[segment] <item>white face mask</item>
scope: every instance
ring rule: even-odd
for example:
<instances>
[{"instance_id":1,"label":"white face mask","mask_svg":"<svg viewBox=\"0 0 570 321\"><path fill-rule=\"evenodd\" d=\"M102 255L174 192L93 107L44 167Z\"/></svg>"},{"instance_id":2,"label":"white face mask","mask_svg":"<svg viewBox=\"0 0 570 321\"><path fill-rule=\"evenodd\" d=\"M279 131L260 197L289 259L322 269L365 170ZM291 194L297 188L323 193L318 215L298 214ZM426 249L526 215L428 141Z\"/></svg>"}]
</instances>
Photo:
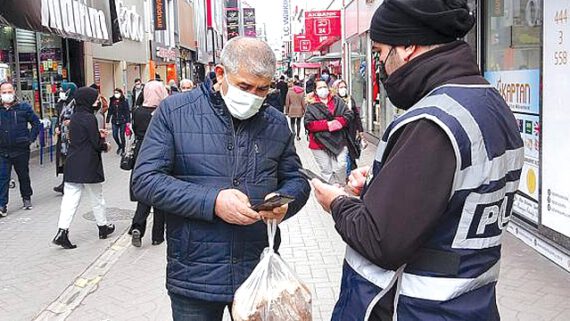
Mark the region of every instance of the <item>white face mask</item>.
<instances>
[{"instance_id":1,"label":"white face mask","mask_svg":"<svg viewBox=\"0 0 570 321\"><path fill-rule=\"evenodd\" d=\"M115 93L114 96L117 100L118 99L121 97L121 94L117 93Z\"/></svg>"},{"instance_id":2,"label":"white face mask","mask_svg":"<svg viewBox=\"0 0 570 321\"><path fill-rule=\"evenodd\" d=\"M8 104L13 103L15 99L15 95L12 93L7 93L5 94L1 94L1 99L3 103Z\"/></svg>"},{"instance_id":3,"label":"white face mask","mask_svg":"<svg viewBox=\"0 0 570 321\"><path fill-rule=\"evenodd\" d=\"M347 88L340 88L339 87L338 92L341 97L346 97L347 95Z\"/></svg>"},{"instance_id":4,"label":"white face mask","mask_svg":"<svg viewBox=\"0 0 570 321\"><path fill-rule=\"evenodd\" d=\"M329 94L329 89L327 88L320 88L318 89L317 90L317 94L319 98L323 99L328 98Z\"/></svg>"},{"instance_id":5,"label":"white face mask","mask_svg":"<svg viewBox=\"0 0 570 321\"><path fill-rule=\"evenodd\" d=\"M232 115L236 118L240 120L244 120L253 117L259 110L264 102L265 98L243 91L237 87L229 83L229 82L226 76L225 80L228 86L227 93L224 95L222 90L222 96L228 109Z\"/></svg>"}]
</instances>

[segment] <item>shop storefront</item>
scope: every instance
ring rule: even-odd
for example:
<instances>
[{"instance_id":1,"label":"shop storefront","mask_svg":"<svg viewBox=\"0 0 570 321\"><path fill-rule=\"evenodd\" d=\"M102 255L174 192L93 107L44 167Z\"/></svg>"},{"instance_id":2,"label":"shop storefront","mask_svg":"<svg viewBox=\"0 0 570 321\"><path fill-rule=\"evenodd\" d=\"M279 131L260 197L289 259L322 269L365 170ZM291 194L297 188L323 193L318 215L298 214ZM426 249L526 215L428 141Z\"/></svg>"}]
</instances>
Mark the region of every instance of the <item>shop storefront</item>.
<instances>
[{"instance_id":1,"label":"shop storefront","mask_svg":"<svg viewBox=\"0 0 570 321\"><path fill-rule=\"evenodd\" d=\"M176 32L177 28L176 23L176 19L175 1L171 0L164 0L164 14L159 20L155 14L154 19L155 28L153 41L151 43L151 51L150 55L151 59L149 63L149 75L150 79L159 79L167 83L171 80L178 81L178 69L177 64L180 56L177 46Z\"/></svg>"},{"instance_id":2,"label":"shop storefront","mask_svg":"<svg viewBox=\"0 0 570 321\"><path fill-rule=\"evenodd\" d=\"M71 65L71 61L77 62L78 46L79 42L72 40L91 41L110 45L117 40L117 30L112 27L111 20L117 15L110 10L113 1L102 2L91 0L82 3L76 8L84 10L91 10L98 19L93 19L89 24L74 15L79 12L66 4L55 8L45 8L48 2L29 0L19 0L4 8L0 17L0 66L0 73L5 79L13 82L17 90L17 94L21 99L30 103L41 118L49 118L55 116L55 104L57 100L57 93L62 83L71 80L82 79L82 63ZM77 73L77 78L71 75Z\"/></svg>"},{"instance_id":3,"label":"shop storefront","mask_svg":"<svg viewBox=\"0 0 570 321\"><path fill-rule=\"evenodd\" d=\"M568 141L568 116L564 99L570 86L566 35L569 31L567 13L570 9L568 1L556 0L514 0L510 1L487 1L482 4L484 8L483 61L482 68L486 79L497 88L515 115L525 147L525 159L518 192L513 207L513 218L510 230L529 245L570 272L570 169L566 166L567 152L570 148Z\"/></svg>"},{"instance_id":4,"label":"shop storefront","mask_svg":"<svg viewBox=\"0 0 570 321\"><path fill-rule=\"evenodd\" d=\"M189 79L195 81L194 76L194 63L196 59L196 36L194 4L186 1L178 1L178 21L179 31L178 33L179 37L177 45L180 53L177 65L178 65L179 75L181 79Z\"/></svg>"},{"instance_id":5,"label":"shop storefront","mask_svg":"<svg viewBox=\"0 0 570 321\"><path fill-rule=\"evenodd\" d=\"M87 55L86 69L89 69L86 73L91 76L89 79L91 83L96 83L100 86L102 94L107 97L112 96L115 88L121 88L128 99L132 99L131 94L135 79L141 79L144 83L149 79L147 68L147 64L150 58L150 50L148 44L148 35L150 31L150 23L145 14L145 8L146 2L143 0L122 0L117 2L117 10L121 35L123 40L111 46L107 46L96 44L92 45L91 55Z\"/></svg>"}]
</instances>

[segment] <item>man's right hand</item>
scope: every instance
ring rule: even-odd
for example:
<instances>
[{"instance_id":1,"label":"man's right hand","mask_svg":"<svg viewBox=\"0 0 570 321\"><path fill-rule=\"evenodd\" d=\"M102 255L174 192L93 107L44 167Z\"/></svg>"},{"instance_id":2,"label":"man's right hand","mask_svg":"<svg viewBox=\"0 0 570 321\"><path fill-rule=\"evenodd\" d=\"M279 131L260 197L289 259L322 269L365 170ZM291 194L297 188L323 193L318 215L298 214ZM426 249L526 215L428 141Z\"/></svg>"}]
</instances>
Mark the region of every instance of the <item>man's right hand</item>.
<instances>
[{"instance_id":1,"label":"man's right hand","mask_svg":"<svg viewBox=\"0 0 570 321\"><path fill-rule=\"evenodd\" d=\"M252 210L248 197L240 191L235 189L227 189L219 192L215 202L215 214L227 223L239 225L250 225L260 220L260 214Z\"/></svg>"},{"instance_id":2,"label":"man's right hand","mask_svg":"<svg viewBox=\"0 0 570 321\"><path fill-rule=\"evenodd\" d=\"M349 177L349 181L346 187L356 196L360 196L360 195L365 184L368 173L370 169L370 166L363 166L365 167L360 167L352 171Z\"/></svg>"}]
</instances>

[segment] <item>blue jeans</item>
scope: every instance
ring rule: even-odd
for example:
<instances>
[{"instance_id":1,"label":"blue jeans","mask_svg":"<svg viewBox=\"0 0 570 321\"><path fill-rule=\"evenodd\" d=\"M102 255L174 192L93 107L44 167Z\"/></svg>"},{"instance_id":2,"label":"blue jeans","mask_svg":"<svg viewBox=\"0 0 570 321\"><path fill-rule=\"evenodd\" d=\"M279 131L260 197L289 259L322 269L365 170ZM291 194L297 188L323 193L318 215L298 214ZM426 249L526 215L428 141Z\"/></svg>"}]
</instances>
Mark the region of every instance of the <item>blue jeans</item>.
<instances>
[{"instance_id":1,"label":"blue jeans","mask_svg":"<svg viewBox=\"0 0 570 321\"><path fill-rule=\"evenodd\" d=\"M169 293L172 311L173 321L222 321L225 307L228 306L231 314L231 307L232 303L220 302L214 302L198 300L175 294Z\"/></svg>"},{"instance_id":2,"label":"blue jeans","mask_svg":"<svg viewBox=\"0 0 570 321\"><path fill-rule=\"evenodd\" d=\"M22 199L30 199L33 193L29 173L29 166L30 152L26 151L15 155L6 155L0 156L0 207L6 206L8 202L9 192L9 184L11 177L12 166L13 167L18 177L20 192Z\"/></svg>"},{"instance_id":3,"label":"blue jeans","mask_svg":"<svg viewBox=\"0 0 570 321\"><path fill-rule=\"evenodd\" d=\"M125 138L126 124L113 124L112 127L113 137L118 146L118 149L124 151L126 138L125 140Z\"/></svg>"}]
</instances>

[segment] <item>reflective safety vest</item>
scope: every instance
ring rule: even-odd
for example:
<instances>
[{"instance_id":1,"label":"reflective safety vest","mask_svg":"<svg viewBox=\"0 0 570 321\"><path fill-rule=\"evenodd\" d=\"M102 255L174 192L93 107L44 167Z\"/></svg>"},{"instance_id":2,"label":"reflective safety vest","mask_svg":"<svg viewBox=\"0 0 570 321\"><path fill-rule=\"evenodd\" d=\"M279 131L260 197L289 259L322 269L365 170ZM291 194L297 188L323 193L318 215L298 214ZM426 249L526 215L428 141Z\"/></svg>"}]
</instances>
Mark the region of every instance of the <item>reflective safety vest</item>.
<instances>
[{"instance_id":1,"label":"reflective safety vest","mask_svg":"<svg viewBox=\"0 0 570 321\"><path fill-rule=\"evenodd\" d=\"M367 187L382 168L386 146L391 143L392 135L404 126L420 119L430 120L436 124L448 135L457 159L454 179L447 209L431 237L422 247L412 261L395 271L384 269L372 263L350 247L346 249L340 296L334 310L332 321L367 321L379 300L391 290L395 290L394 313L393 320L408 321L414 320L429 321L435 320L456 321L491 321L499 320L495 297L495 285L499 277L501 238L510 218L514 197L517 190L523 164L524 148L517 123L511 111L497 91L490 86L478 85L445 85L435 89L405 113L391 123L380 142L374 164L368 178Z\"/></svg>"}]
</instances>

